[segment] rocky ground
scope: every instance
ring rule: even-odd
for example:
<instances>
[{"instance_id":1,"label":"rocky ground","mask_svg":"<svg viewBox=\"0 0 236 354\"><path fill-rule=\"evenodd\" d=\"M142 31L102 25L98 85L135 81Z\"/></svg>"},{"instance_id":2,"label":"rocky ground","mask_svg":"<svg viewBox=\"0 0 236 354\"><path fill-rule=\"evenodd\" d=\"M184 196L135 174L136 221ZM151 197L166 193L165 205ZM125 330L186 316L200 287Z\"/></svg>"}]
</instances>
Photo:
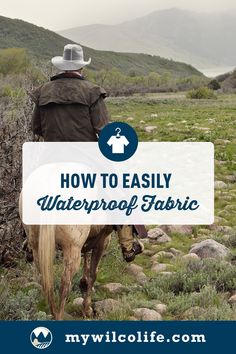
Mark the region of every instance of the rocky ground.
<instances>
[{"instance_id":1,"label":"rocky ground","mask_svg":"<svg viewBox=\"0 0 236 354\"><path fill-rule=\"evenodd\" d=\"M149 237L146 241L144 254L136 258L135 262L124 267L120 282L109 282L101 275L105 274L110 255L108 255L103 259L102 272L98 277L94 292L94 312L97 318L140 320L185 319L201 319L205 320L236 319L235 311L236 307L236 268L231 253L230 248L212 238L196 237L194 228L183 226L156 227L149 231ZM81 309L82 298L74 298L73 305ZM118 245L114 240L112 246L114 252L117 252ZM186 251L186 244L189 244L188 251ZM110 279L116 279L113 274ZM182 245L179 241L183 238ZM116 267L120 269L117 262Z\"/></svg>"}]
</instances>

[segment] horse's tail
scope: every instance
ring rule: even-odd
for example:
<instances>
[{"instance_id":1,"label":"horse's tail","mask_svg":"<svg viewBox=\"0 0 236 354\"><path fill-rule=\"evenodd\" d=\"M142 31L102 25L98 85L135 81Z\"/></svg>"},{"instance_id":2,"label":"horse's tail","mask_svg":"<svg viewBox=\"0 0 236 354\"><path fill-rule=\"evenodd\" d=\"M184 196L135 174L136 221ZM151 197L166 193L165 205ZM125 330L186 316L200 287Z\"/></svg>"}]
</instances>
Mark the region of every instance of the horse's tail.
<instances>
[{"instance_id":1,"label":"horse's tail","mask_svg":"<svg viewBox=\"0 0 236 354\"><path fill-rule=\"evenodd\" d=\"M39 268L41 275L41 281L44 292L48 299L51 308L55 306L54 299L54 284L53 269L53 265L55 250L55 231L56 225L40 225L39 238L39 245L38 249L39 257Z\"/></svg>"}]
</instances>

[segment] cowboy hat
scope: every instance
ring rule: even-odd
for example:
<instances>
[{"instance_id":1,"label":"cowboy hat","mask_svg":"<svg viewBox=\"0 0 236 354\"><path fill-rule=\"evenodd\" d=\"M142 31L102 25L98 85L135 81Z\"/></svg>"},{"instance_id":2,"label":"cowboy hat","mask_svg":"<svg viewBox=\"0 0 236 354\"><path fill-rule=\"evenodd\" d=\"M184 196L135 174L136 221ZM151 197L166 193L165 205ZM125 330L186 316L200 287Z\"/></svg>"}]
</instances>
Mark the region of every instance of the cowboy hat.
<instances>
[{"instance_id":1,"label":"cowboy hat","mask_svg":"<svg viewBox=\"0 0 236 354\"><path fill-rule=\"evenodd\" d=\"M68 44L64 46L63 56L57 56L52 58L51 61L53 65L59 69L64 71L71 70L78 70L91 63L91 59L90 57L88 61L84 61L83 50L81 46L76 44Z\"/></svg>"}]
</instances>

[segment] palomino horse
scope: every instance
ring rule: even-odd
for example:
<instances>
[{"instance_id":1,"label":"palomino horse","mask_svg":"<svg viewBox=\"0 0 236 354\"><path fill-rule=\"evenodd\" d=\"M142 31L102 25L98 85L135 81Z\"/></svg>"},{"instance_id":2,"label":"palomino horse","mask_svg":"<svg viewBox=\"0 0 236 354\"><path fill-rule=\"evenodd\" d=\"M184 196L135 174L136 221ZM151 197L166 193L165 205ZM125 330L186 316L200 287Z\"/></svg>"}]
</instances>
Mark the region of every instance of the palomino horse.
<instances>
[{"instance_id":1,"label":"palomino horse","mask_svg":"<svg viewBox=\"0 0 236 354\"><path fill-rule=\"evenodd\" d=\"M52 315L55 319L59 320L63 319L66 300L69 294L73 277L79 269L81 260L81 253L84 253L84 266L83 275L79 285L84 297L83 306L83 316L88 317L92 316L91 296L93 285L95 281L99 262L110 241L110 236L113 230L111 225L54 225L27 225L23 224L29 243L33 253L33 259L41 277L41 282L44 293L48 301ZM57 308L55 299L54 290L53 263L56 248L56 244L62 247L64 268L61 281L59 308ZM19 209L22 220L22 205L20 196Z\"/></svg>"}]
</instances>

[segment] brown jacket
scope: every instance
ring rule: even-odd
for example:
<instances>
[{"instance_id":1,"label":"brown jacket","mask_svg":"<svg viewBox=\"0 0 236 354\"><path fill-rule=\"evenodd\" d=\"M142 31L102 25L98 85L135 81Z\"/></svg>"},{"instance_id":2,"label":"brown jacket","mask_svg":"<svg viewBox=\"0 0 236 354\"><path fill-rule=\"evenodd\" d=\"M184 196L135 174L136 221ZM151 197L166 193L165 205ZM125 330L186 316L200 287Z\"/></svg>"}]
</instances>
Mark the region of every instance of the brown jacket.
<instances>
[{"instance_id":1,"label":"brown jacket","mask_svg":"<svg viewBox=\"0 0 236 354\"><path fill-rule=\"evenodd\" d=\"M51 81L39 87L32 93L32 97L35 103L35 107L32 119L32 125L33 133L42 136L45 141L97 141L97 135L100 131L109 121L109 116L104 101L106 93L102 88L87 81L82 77L75 73L63 73L51 78Z\"/></svg>"}]
</instances>

